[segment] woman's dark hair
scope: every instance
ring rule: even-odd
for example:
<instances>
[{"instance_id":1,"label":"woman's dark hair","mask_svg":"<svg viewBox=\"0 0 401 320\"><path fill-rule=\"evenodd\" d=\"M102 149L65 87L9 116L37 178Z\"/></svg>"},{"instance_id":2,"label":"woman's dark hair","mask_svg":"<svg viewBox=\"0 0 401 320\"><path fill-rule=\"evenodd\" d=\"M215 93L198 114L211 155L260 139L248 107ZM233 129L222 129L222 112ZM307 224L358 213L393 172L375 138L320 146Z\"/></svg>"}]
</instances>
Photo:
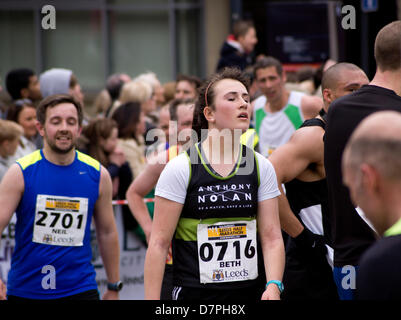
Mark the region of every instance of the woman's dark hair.
<instances>
[{"instance_id":1,"label":"woman's dark hair","mask_svg":"<svg viewBox=\"0 0 401 320\"><path fill-rule=\"evenodd\" d=\"M87 140L87 150L88 154L100 162L103 166L107 167L109 163L108 162L108 155L101 144L100 139L105 139L105 140L109 138L114 128L118 129L118 125L113 119L107 118L101 118L97 119L91 120L89 124L82 129L82 134Z\"/></svg>"},{"instance_id":2,"label":"woman's dark hair","mask_svg":"<svg viewBox=\"0 0 401 320\"><path fill-rule=\"evenodd\" d=\"M199 90L198 98L195 104L194 116L192 129L196 132L199 142L201 139L201 129L208 129L208 122L204 116L203 110L207 105L213 109L215 108L214 104L215 94L214 90L216 83L222 80L227 79L231 79L236 80L240 82L245 86L248 91L249 87L249 79L240 69L231 67L227 67L223 69L223 70L212 75L203 83Z\"/></svg>"},{"instance_id":3,"label":"woman's dark hair","mask_svg":"<svg viewBox=\"0 0 401 320\"><path fill-rule=\"evenodd\" d=\"M118 126L119 134L119 138L125 139L129 139L133 138L133 139L137 140L136 131L140 120L141 108L141 104L138 102L128 102L119 106L113 114L111 119L115 120Z\"/></svg>"},{"instance_id":4,"label":"woman's dark hair","mask_svg":"<svg viewBox=\"0 0 401 320\"><path fill-rule=\"evenodd\" d=\"M18 99L20 100L16 100L13 105L10 106L7 113L7 120L10 120L15 122L18 123L18 118L20 113L25 107L29 107L34 108L36 109L31 100L27 99Z\"/></svg>"}]
</instances>

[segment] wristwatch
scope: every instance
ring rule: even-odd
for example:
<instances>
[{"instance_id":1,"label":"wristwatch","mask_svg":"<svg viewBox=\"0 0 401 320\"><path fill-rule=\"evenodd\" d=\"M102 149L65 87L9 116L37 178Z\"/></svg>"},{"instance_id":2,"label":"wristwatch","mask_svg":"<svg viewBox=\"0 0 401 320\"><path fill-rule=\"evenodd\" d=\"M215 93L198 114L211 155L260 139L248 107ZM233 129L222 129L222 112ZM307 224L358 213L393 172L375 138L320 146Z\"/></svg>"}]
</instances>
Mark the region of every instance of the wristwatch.
<instances>
[{"instance_id":1,"label":"wristwatch","mask_svg":"<svg viewBox=\"0 0 401 320\"><path fill-rule=\"evenodd\" d=\"M107 289L113 291L117 291L117 292L121 290L123 287L123 283L122 281L118 281L114 283L108 283L107 285Z\"/></svg>"},{"instance_id":2,"label":"wristwatch","mask_svg":"<svg viewBox=\"0 0 401 320\"><path fill-rule=\"evenodd\" d=\"M280 294L283 292L284 288L284 286L282 282L278 280L272 280L268 281L265 287L267 290L268 285L272 283L276 285L277 285L278 288L280 292Z\"/></svg>"}]
</instances>

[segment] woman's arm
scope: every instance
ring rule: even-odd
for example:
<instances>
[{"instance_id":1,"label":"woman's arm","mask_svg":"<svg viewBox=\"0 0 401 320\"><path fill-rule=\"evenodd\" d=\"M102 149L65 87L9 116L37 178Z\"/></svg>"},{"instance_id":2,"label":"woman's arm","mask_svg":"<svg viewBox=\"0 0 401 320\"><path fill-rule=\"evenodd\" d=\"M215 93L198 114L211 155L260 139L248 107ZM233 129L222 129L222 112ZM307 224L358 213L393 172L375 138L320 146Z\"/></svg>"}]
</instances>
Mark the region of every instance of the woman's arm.
<instances>
[{"instance_id":1,"label":"woman's arm","mask_svg":"<svg viewBox=\"0 0 401 320\"><path fill-rule=\"evenodd\" d=\"M155 201L155 208L151 236L145 260L145 271L144 275L145 295L145 299L152 300L159 300L164 272L166 259L169 247L179 219L183 205L183 204L160 197L156 196Z\"/></svg>"},{"instance_id":2,"label":"woman's arm","mask_svg":"<svg viewBox=\"0 0 401 320\"><path fill-rule=\"evenodd\" d=\"M277 198L273 198L259 202L258 211L258 228L261 241L264 262L266 273L266 281L275 280L283 281L282 280L285 262L285 254L278 211L278 202ZM261 297L264 300L280 300L280 292L277 285L273 284L269 284Z\"/></svg>"}]
</instances>

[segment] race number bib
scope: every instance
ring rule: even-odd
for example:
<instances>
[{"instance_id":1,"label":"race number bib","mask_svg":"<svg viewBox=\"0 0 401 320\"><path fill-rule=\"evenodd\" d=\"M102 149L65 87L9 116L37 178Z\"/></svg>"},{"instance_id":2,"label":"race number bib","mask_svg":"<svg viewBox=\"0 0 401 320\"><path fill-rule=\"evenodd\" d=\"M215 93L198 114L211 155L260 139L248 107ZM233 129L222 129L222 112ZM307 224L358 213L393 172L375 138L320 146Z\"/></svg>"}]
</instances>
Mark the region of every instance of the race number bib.
<instances>
[{"instance_id":1,"label":"race number bib","mask_svg":"<svg viewBox=\"0 0 401 320\"><path fill-rule=\"evenodd\" d=\"M257 260L256 221L257 220L247 221L223 222L210 225L204 224L199 224L197 230L197 239L199 258L200 283L230 282L256 279L258 275Z\"/></svg>"},{"instance_id":2,"label":"race number bib","mask_svg":"<svg viewBox=\"0 0 401 320\"><path fill-rule=\"evenodd\" d=\"M82 246L84 237L88 211L88 198L54 196L50 195L38 195L36 203L35 218L33 233L33 242L50 245L65 246Z\"/></svg>"}]
</instances>

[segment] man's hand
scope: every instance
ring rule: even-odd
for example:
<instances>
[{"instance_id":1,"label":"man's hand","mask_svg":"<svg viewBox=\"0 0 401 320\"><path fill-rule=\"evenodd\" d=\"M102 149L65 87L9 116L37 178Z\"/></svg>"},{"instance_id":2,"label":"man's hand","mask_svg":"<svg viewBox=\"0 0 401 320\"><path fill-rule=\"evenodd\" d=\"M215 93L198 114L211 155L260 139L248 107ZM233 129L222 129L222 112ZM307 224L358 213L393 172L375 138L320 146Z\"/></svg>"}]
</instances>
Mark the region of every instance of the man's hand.
<instances>
[{"instance_id":1,"label":"man's hand","mask_svg":"<svg viewBox=\"0 0 401 320\"><path fill-rule=\"evenodd\" d=\"M308 252L316 254L318 256L325 256L327 252L327 249L324 240L323 236L312 233L310 230L305 227L304 228L304 229L297 237L293 238L294 241L299 248L303 249Z\"/></svg>"}]
</instances>

